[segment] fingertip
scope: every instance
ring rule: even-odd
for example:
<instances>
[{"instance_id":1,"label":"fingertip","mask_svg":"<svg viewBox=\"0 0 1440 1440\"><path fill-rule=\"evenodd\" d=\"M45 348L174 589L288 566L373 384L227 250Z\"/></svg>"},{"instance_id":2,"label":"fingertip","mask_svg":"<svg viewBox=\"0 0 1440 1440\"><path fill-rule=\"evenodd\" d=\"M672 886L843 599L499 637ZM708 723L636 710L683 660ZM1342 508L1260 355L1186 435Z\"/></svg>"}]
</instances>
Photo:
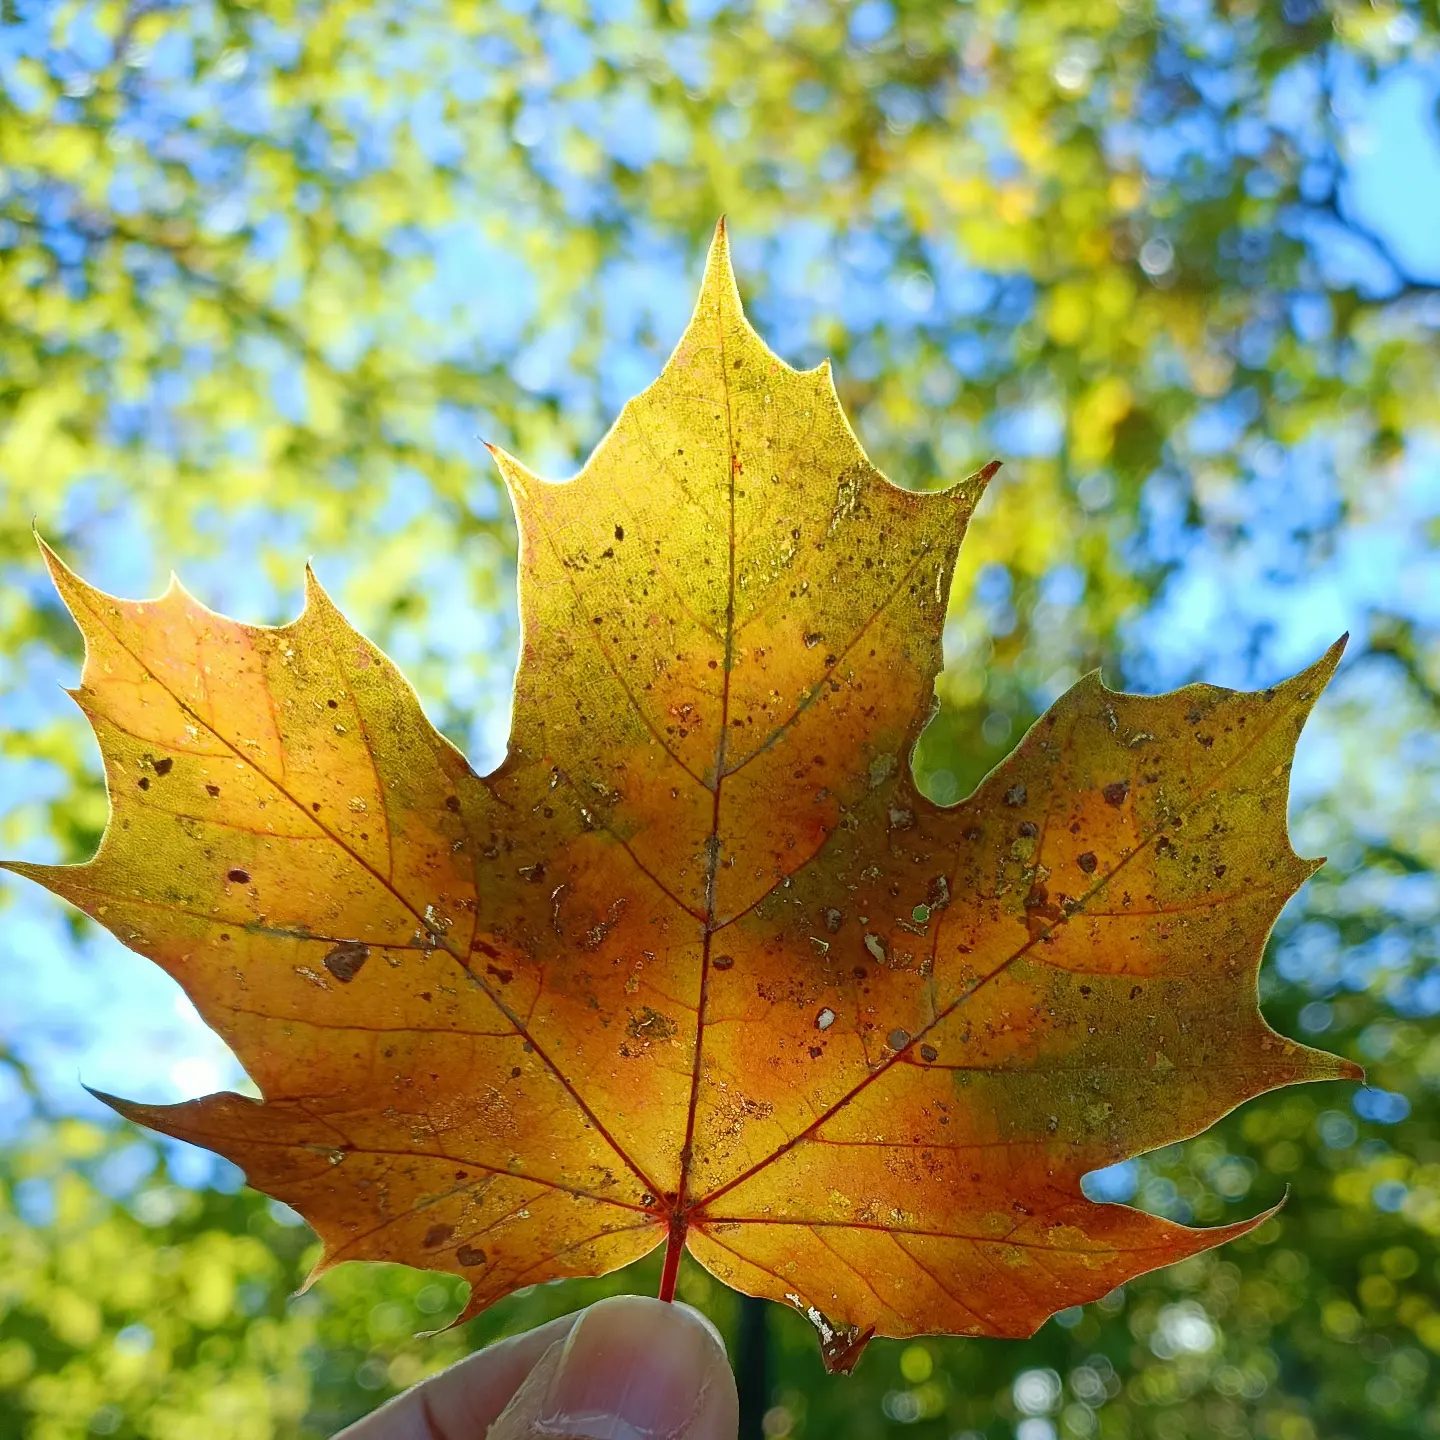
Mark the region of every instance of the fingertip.
<instances>
[{"instance_id":1,"label":"fingertip","mask_svg":"<svg viewBox=\"0 0 1440 1440\"><path fill-rule=\"evenodd\" d=\"M562 1434L577 1440L734 1440L739 1420L735 1384L720 1334L708 1319L693 1309L640 1296L624 1295L603 1300L582 1313L565 1340L546 1354L495 1426L491 1440L530 1440L534 1436Z\"/></svg>"}]
</instances>

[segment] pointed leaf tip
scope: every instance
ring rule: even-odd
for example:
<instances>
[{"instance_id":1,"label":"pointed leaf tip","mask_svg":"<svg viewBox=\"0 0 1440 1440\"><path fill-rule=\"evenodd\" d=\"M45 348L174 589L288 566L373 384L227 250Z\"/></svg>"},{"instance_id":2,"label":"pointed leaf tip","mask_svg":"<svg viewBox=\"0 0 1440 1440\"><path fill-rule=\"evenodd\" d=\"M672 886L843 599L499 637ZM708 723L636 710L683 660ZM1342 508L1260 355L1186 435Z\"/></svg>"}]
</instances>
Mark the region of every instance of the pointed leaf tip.
<instances>
[{"instance_id":1,"label":"pointed leaf tip","mask_svg":"<svg viewBox=\"0 0 1440 1440\"><path fill-rule=\"evenodd\" d=\"M845 1375L853 1373L869 1343L875 1335L875 1326L871 1325L856 1333L837 1335L828 1343L822 1342L821 1348L822 1362L827 1373Z\"/></svg>"},{"instance_id":2,"label":"pointed leaf tip","mask_svg":"<svg viewBox=\"0 0 1440 1440\"><path fill-rule=\"evenodd\" d=\"M334 608L334 604L316 573L311 559L307 558L304 568L304 594L306 607L316 601Z\"/></svg>"},{"instance_id":3,"label":"pointed leaf tip","mask_svg":"<svg viewBox=\"0 0 1440 1440\"><path fill-rule=\"evenodd\" d=\"M974 472L954 488L975 495L977 501L1003 466L1003 460L993 459Z\"/></svg>"},{"instance_id":4,"label":"pointed leaf tip","mask_svg":"<svg viewBox=\"0 0 1440 1440\"><path fill-rule=\"evenodd\" d=\"M966 522L985 493L991 481L1001 468L1003 461L993 460L961 479L950 483L934 493L957 503Z\"/></svg>"},{"instance_id":5,"label":"pointed leaf tip","mask_svg":"<svg viewBox=\"0 0 1440 1440\"><path fill-rule=\"evenodd\" d=\"M521 461L501 446L488 442L483 443L496 465L515 506L527 499L532 487L547 483Z\"/></svg>"},{"instance_id":6,"label":"pointed leaf tip","mask_svg":"<svg viewBox=\"0 0 1440 1440\"><path fill-rule=\"evenodd\" d=\"M329 1252L329 1247L325 1247L300 1284L292 1294L291 1299L300 1298L309 1292L319 1279L323 1277L337 1263Z\"/></svg>"},{"instance_id":7,"label":"pointed leaf tip","mask_svg":"<svg viewBox=\"0 0 1440 1440\"><path fill-rule=\"evenodd\" d=\"M743 321L743 307L732 263L726 222L723 215L716 225L708 252L700 291L691 323L702 314L708 306L714 306L722 317L732 313Z\"/></svg>"},{"instance_id":8,"label":"pointed leaf tip","mask_svg":"<svg viewBox=\"0 0 1440 1440\"><path fill-rule=\"evenodd\" d=\"M68 572L69 568L59 556L55 549L37 529L32 528L32 535L45 563L53 578L56 576L57 571Z\"/></svg>"},{"instance_id":9,"label":"pointed leaf tip","mask_svg":"<svg viewBox=\"0 0 1440 1440\"><path fill-rule=\"evenodd\" d=\"M127 1119L135 1119L131 1113L134 1102L127 1101L111 1093L81 1082L86 1092L98 1101Z\"/></svg>"},{"instance_id":10,"label":"pointed leaf tip","mask_svg":"<svg viewBox=\"0 0 1440 1440\"><path fill-rule=\"evenodd\" d=\"M1312 704L1333 676L1348 645L1349 635L1348 631L1328 647L1319 657L1285 684L1312 687L1309 697Z\"/></svg>"},{"instance_id":11,"label":"pointed leaf tip","mask_svg":"<svg viewBox=\"0 0 1440 1440\"><path fill-rule=\"evenodd\" d=\"M1288 1204L1292 1193L1291 1186L1287 1183L1284 1187L1281 1195L1273 1204L1249 1219L1235 1222L1231 1225L1216 1228L1235 1231L1237 1236L1250 1233L1278 1215Z\"/></svg>"}]
</instances>

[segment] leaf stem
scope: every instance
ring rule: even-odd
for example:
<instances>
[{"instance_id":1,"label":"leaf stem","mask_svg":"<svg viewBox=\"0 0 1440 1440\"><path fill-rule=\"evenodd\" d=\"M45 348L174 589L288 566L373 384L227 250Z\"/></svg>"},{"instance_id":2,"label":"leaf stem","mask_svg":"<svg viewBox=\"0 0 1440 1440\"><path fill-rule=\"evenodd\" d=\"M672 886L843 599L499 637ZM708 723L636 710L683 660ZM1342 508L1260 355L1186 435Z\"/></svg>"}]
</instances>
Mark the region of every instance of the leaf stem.
<instances>
[{"instance_id":1,"label":"leaf stem","mask_svg":"<svg viewBox=\"0 0 1440 1440\"><path fill-rule=\"evenodd\" d=\"M667 1303L673 1302L681 1257L684 1250L686 1227L682 1218L675 1216L671 1220L659 1291L659 1299Z\"/></svg>"}]
</instances>

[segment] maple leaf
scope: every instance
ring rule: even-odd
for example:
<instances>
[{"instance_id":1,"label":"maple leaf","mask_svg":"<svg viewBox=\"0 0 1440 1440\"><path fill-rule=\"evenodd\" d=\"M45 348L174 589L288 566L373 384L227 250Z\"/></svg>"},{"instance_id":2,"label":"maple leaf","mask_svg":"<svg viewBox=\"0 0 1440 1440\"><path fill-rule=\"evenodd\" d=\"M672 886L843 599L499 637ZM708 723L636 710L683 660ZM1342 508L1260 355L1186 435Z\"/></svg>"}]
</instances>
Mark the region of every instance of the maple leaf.
<instances>
[{"instance_id":1,"label":"maple leaf","mask_svg":"<svg viewBox=\"0 0 1440 1440\"><path fill-rule=\"evenodd\" d=\"M908 757L931 710L949 582L965 524L994 466L941 494L906 493L870 465L842 414L827 367L796 373L771 354L743 316L720 226L691 323L655 385L629 404L576 478L551 485L495 449L520 522L523 647L507 758L483 779L430 725L404 679L309 580L305 612L284 628L250 627L210 612L177 586L144 604L102 595L45 553L87 643L79 701L100 738L113 812L97 856L75 868L14 864L164 966L246 1066L264 1101L224 1093L166 1107L105 1098L126 1116L224 1155L311 1222L325 1245L316 1273L349 1258L387 1259L459 1273L472 1287L467 1316L524 1284L615 1269L666 1243L665 1296L684 1248L722 1281L810 1314L832 1368L848 1368L871 1333L1025 1336L1055 1312L1249 1230L1266 1216L1201 1231L1082 1195L1085 1172L1194 1134L1249 1097L1286 1083L1358 1076L1358 1067L1277 1036L1258 1013L1255 971L1278 910L1316 866L1291 851L1284 816L1295 737L1341 648L1287 683L1254 695L1198 685L1156 698L1114 693L1088 675L1063 696L968 801L941 809L916 792Z\"/></svg>"}]
</instances>

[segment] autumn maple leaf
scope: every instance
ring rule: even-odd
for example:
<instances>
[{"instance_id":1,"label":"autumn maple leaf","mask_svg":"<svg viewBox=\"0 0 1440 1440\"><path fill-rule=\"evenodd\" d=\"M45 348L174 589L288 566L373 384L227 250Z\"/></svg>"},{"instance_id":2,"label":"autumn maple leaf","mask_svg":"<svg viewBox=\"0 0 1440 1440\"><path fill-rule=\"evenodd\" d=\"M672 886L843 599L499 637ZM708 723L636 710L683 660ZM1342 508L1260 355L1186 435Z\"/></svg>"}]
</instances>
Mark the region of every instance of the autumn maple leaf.
<instances>
[{"instance_id":1,"label":"autumn maple leaf","mask_svg":"<svg viewBox=\"0 0 1440 1440\"><path fill-rule=\"evenodd\" d=\"M657 382L627 407L576 478L551 485L495 450L520 523L523 644L507 758L483 778L431 726L396 668L344 620L310 576L304 614L278 630L223 619L176 587L149 603L100 594L45 553L87 643L80 702L100 739L114 812L96 858L75 868L15 864L166 968L240 1058L265 1098L220 1094L168 1107L111 1101L125 1116L230 1157L258 1187L298 1208L325 1242L319 1271L351 1258L385 1259L456 1272L472 1286L467 1316L524 1284L618 1268L664 1243L667 1297L684 1249L724 1282L810 1314L832 1367L847 1368L870 1333L1018 1335L1133 1276L1244 1233L1266 1217L1199 1231L1082 1195L1084 1173L1197 1132L1247 1098L1281 1084L1358 1075L1357 1067L1275 1035L1256 1008L1256 965L1277 912L1314 867L1289 848L1284 815L1295 737L1340 651L1276 688L1252 695L1197 685L1158 698L1117 694L1089 675L1064 695L970 799L942 809L917 793L908 758L931 709L951 573L965 525L994 466L938 495L901 491L870 465L842 414L827 367L796 373L769 352L744 318L720 227L693 319Z\"/></svg>"}]
</instances>

